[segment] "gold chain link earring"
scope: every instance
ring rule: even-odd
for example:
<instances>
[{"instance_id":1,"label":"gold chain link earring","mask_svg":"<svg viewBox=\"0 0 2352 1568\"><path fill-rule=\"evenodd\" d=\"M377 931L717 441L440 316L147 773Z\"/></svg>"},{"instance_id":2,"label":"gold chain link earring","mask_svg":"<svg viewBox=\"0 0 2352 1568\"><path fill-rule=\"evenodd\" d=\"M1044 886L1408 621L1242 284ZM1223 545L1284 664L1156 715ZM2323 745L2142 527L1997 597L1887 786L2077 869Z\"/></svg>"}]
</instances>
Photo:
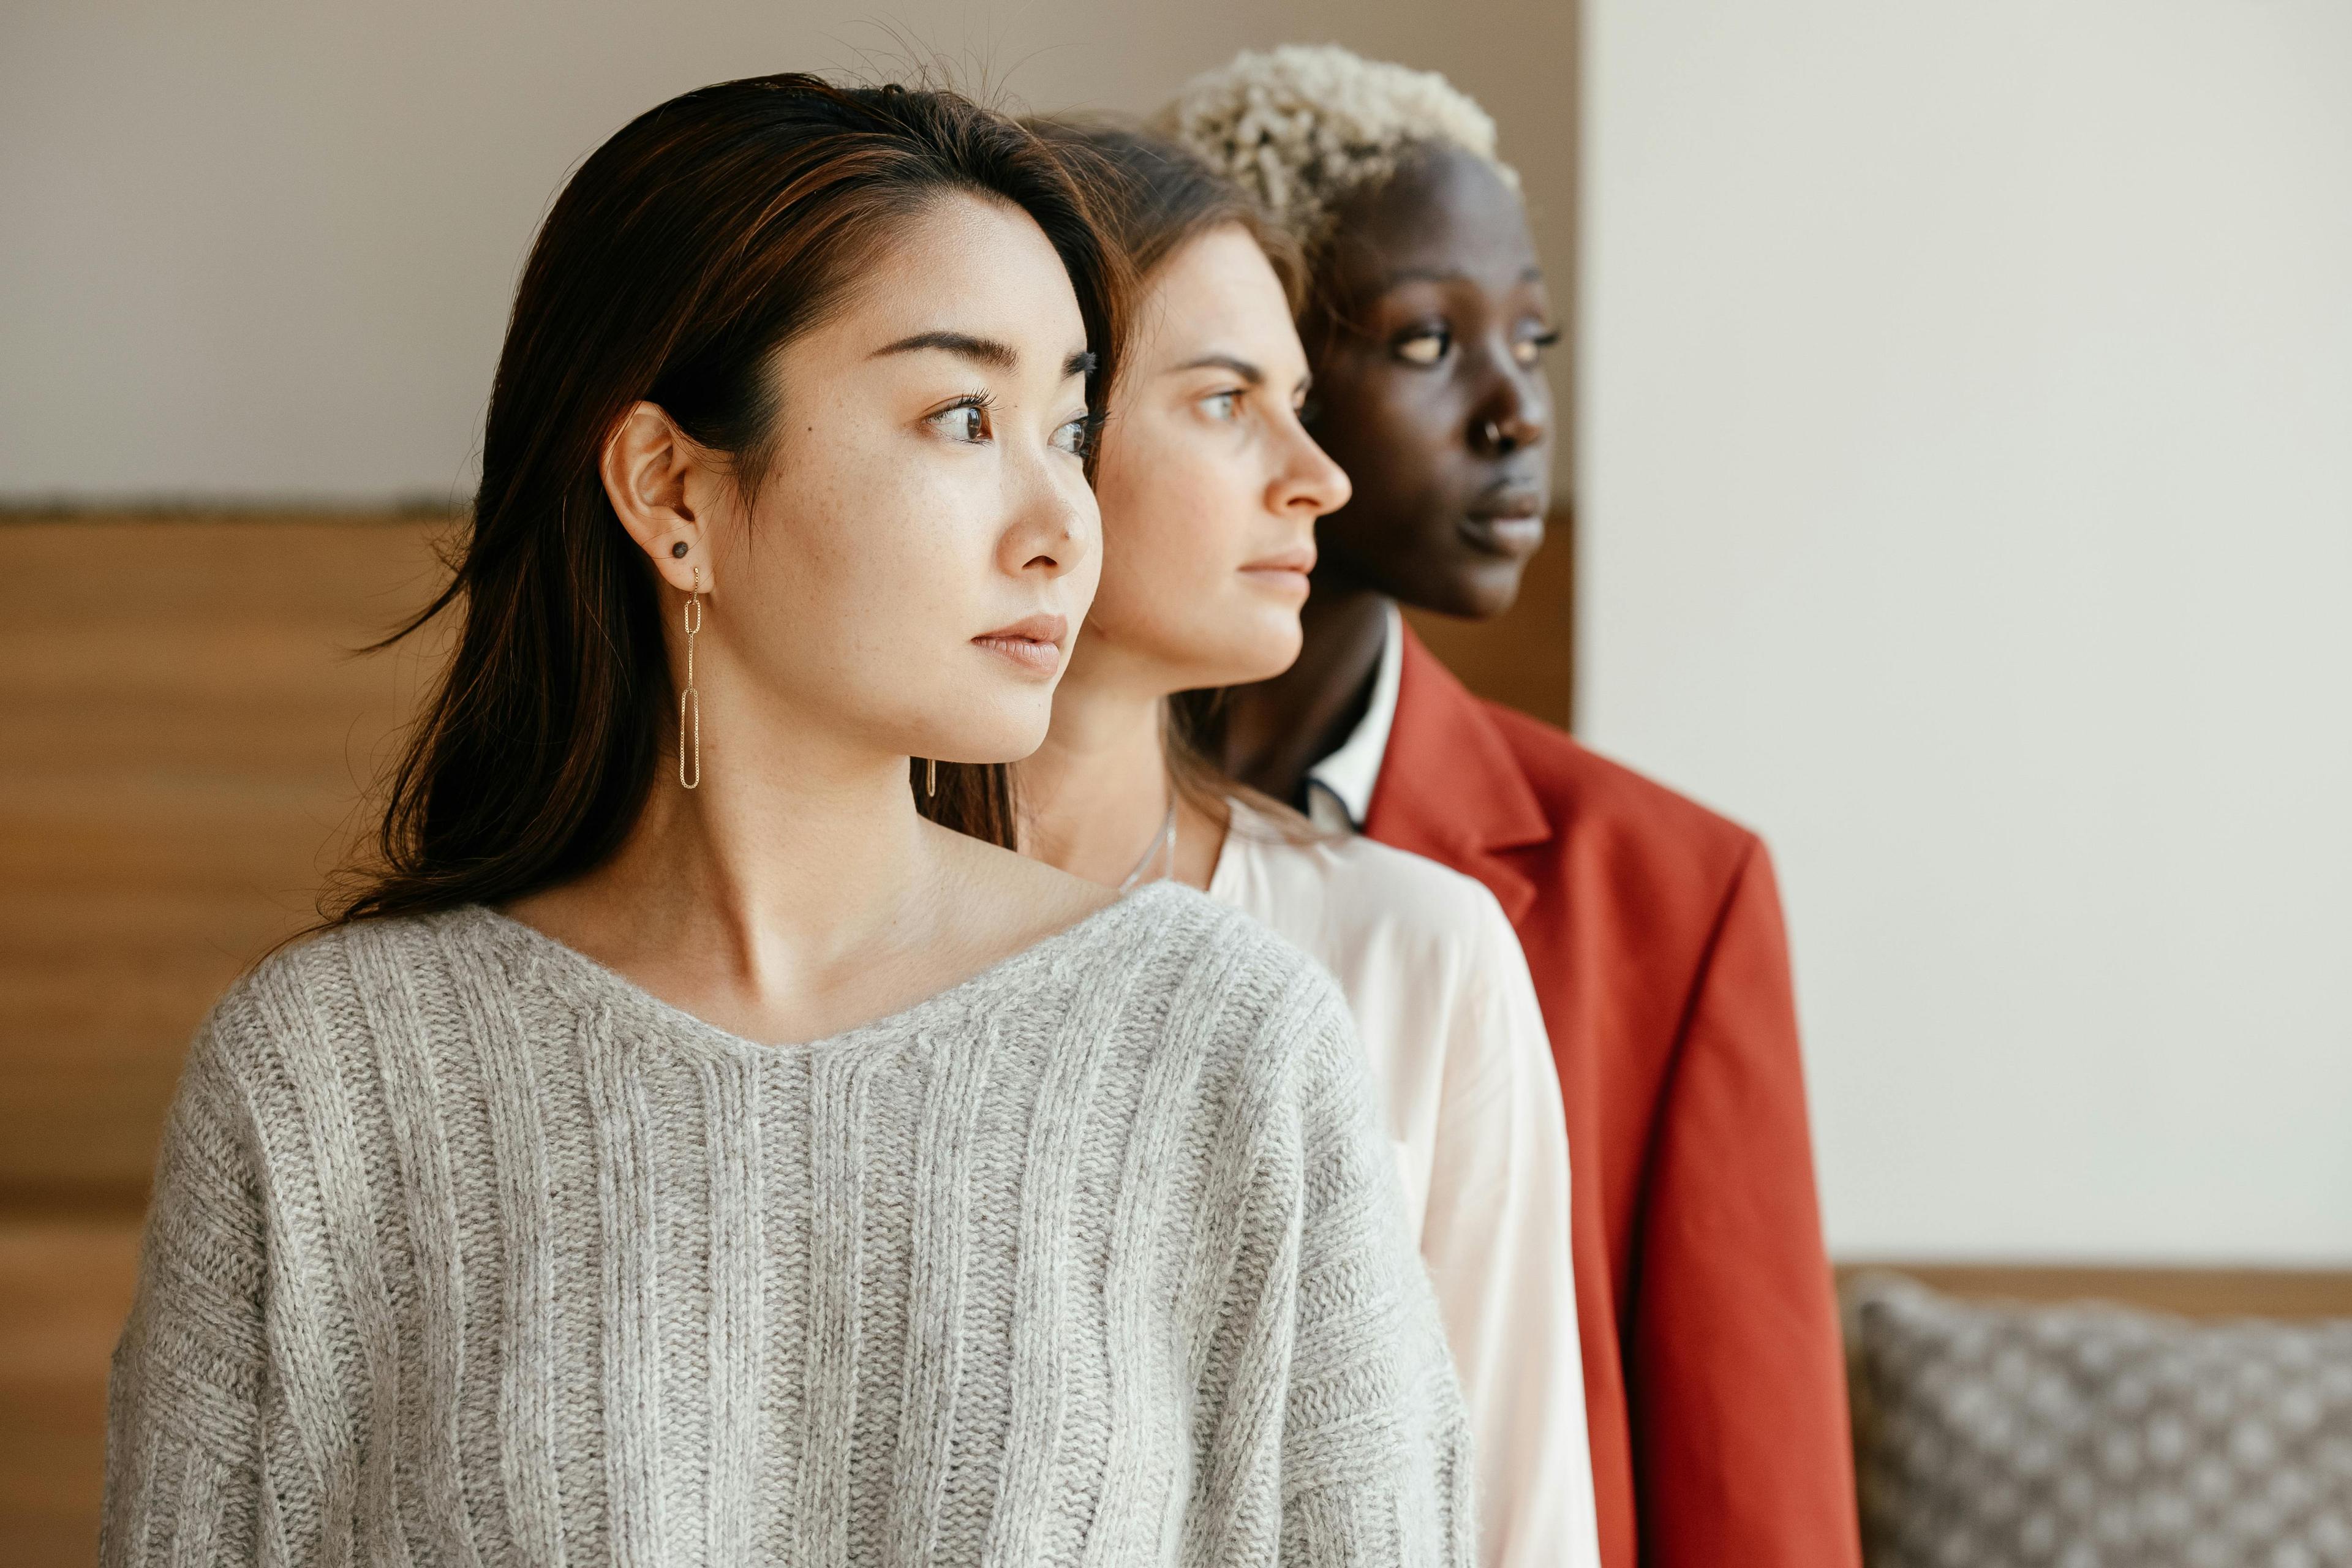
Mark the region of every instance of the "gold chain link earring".
<instances>
[{"instance_id":1,"label":"gold chain link earring","mask_svg":"<svg viewBox=\"0 0 2352 1568\"><path fill-rule=\"evenodd\" d=\"M695 638L702 624L699 567L694 568L692 596L681 611L686 639L686 679L679 698L679 781L684 789L698 789L701 772L699 758L699 700L695 680ZM691 717L692 778L688 777L689 713Z\"/></svg>"},{"instance_id":2,"label":"gold chain link earring","mask_svg":"<svg viewBox=\"0 0 2352 1568\"><path fill-rule=\"evenodd\" d=\"M937 759L926 759L926 797L936 797L937 772Z\"/></svg>"}]
</instances>

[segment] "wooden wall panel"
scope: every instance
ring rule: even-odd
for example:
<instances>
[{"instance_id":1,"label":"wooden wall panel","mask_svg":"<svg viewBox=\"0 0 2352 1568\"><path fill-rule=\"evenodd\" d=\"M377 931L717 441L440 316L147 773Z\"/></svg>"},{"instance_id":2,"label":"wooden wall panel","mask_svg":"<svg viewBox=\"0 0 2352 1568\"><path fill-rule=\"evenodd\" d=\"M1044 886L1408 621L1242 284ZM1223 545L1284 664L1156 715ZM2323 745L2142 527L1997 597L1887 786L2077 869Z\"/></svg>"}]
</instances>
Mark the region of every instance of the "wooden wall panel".
<instances>
[{"instance_id":1,"label":"wooden wall panel","mask_svg":"<svg viewBox=\"0 0 2352 1568\"><path fill-rule=\"evenodd\" d=\"M353 657L425 600L439 580L429 543L446 519L80 519L0 522L0 1561L36 1567L91 1562L101 1485L106 1363L131 1295L142 1203L158 1130L187 1041L207 1006L244 965L310 919L318 890L358 825L357 808L439 648Z\"/></svg>"},{"instance_id":2,"label":"wooden wall panel","mask_svg":"<svg viewBox=\"0 0 2352 1568\"><path fill-rule=\"evenodd\" d=\"M94 1562L103 1474L106 1377L112 1345L130 1304L136 1273L139 1220L134 1215L38 1221L0 1215L0 1560L19 1568L58 1568Z\"/></svg>"},{"instance_id":3,"label":"wooden wall panel","mask_svg":"<svg viewBox=\"0 0 2352 1568\"><path fill-rule=\"evenodd\" d=\"M446 521L74 521L0 523L0 1206L137 1206L183 1049L207 1005L243 966L310 919L321 881L353 834L357 807L429 664L429 650L352 657L424 601L437 582L428 539Z\"/></svg>"},{"instance_id":4,"label":"wooden wall panel","mask_svg":"<svg viewBox=\"0 0 2352 1568\"><path fill-rule=\"evenodd\" d=\"M80 519L0 522L0 1207L72 1203L135 1207L180 1056L205 1007L246 963L310 919L320 881L361 823L356 811L436 650L352 657L421 603L439 579L429 544L446 519ZM1417 616L1415 624L1475 689L1561 722L1569 717L1573 555L1565 511L1512 614L1483 626Z\"/></svg>"}]
</instances>

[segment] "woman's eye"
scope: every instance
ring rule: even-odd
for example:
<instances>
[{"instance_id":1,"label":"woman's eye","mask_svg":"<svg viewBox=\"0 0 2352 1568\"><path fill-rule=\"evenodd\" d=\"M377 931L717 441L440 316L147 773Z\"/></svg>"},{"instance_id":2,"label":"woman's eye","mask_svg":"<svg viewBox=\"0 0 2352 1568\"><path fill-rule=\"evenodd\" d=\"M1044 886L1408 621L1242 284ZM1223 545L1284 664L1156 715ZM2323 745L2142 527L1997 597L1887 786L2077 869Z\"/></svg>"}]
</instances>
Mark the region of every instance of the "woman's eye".
<instances>
[{"instance_id":1,"label":"woman's eye","mask_svg":"<svg viewBox=\"0 0 2352 1568\"><path fill-rule=\"evenodd\" d=\"M1093 424L1091 416L1082 416L1066 422L1056 430L1052 442L1056 448L1075 456L1085 457L1089 450Z\"/></svg>"},{"instance_id":2,"label":"woman's eye","mask_svg":"<svg viewBox=\"0 0 2352 1568\"><path fill-rule=\"evenodd\" d=\"M1231 421L1239 415L1241 395L1238 391L1227 390L1211 395L1202 400L1202 405L1211 418L1222 421Z\"/></svg>"},{"instance_id":3,"label":"woman's eye","mask_svg":"<svg viewBox=\"0 0 2352 1568\"><path fill-rule=\"evenodd\" d=\"M1513 346L1513 356L1521 366L1532 367L1540 362L1543 351L1558 343L1560 334L1556 329L1517 341Z\"/></svg>"},{"instance_id":4,"label":"woman's eye","mask_svg":"<svg viewBox=\"0 0 2352 1568\"><path fill-rule=\"evenodd\" d=\"M1429 330L1416 332L1395 342L1394 353L1407 363L1418 365L1433 365L1444 358L1451 344L1450 334L1441 330Z\"/></svg>"},{"instance_id":5,"label":"woman's eye","mask_svg":"<svg viewBox=\"0 0 2352 1568\"><path fill-rule=\"evenodd\" d=\"M958 404L929 416L929 422L950 439L967 443L978 443L986 440L990 433L986 406L975 401Z\"/></svg>"}]
</instances>

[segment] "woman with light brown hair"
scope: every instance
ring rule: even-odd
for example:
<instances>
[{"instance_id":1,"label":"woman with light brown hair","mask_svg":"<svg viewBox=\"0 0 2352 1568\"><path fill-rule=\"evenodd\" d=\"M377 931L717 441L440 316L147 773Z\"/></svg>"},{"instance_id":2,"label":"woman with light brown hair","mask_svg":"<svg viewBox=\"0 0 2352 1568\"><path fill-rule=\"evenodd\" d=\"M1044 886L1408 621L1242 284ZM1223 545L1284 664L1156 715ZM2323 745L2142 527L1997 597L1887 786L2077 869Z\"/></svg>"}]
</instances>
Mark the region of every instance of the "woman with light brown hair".
<instances>
[{"instance_id":1,"label":"woman with light brown hair","mask_svg":"<svg viewBox=\"0 0 2352 1568\"><path fill-rule=\"evenodd\" d=\"M1276 674L1296 658L1318 519L1349 501L1349 482L1300 424L1301 403L1313 395L1293 316L1297 253L1242 194L1181 150L1129 131L1060 127L1055 139L1108 163L1105 213L1139 275L1138 302L1097 458L1106 549L1102 580L1040 751L1017 767L1024 847L1064 868L1122 889L1166 877L1202 889L1297 944L1338 979L1367 1054L1420 1254L1433 1282L1469 1412L1477 1479L1481 1562L1488 1568L1592 1568L1597 1559L1570 1247L1569 1160L1557 1084L1536 998L1510 924L1492 896L1470 879L1365 839L1330 833L1221 774L1190 742L1217 689Z\"/></svg>"}]
</instances>

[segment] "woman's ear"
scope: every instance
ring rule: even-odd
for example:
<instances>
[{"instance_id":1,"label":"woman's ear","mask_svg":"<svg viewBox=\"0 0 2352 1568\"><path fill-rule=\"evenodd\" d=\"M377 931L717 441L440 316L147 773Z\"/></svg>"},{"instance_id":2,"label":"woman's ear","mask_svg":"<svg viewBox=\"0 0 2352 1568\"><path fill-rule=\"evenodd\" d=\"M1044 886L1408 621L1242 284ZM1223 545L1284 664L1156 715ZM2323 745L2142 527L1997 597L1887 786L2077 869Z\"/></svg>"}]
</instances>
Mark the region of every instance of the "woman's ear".
<instances>
[{"instance_id":1,"label":"woman's ear","mask_svg":"<svg viewBox=\"0 0 2352 1568\"><path fill-rule=\"evenodd\" d=\"M703 468L696 445L657 405L641 401L629 408L605 442L600 459L600 478L614 510L631 538L645 551L668 584L681 592L711 591L716 582L706 520L698 515L691 493L703 488L694 483Z\"/></svg>"}]
</instances>

